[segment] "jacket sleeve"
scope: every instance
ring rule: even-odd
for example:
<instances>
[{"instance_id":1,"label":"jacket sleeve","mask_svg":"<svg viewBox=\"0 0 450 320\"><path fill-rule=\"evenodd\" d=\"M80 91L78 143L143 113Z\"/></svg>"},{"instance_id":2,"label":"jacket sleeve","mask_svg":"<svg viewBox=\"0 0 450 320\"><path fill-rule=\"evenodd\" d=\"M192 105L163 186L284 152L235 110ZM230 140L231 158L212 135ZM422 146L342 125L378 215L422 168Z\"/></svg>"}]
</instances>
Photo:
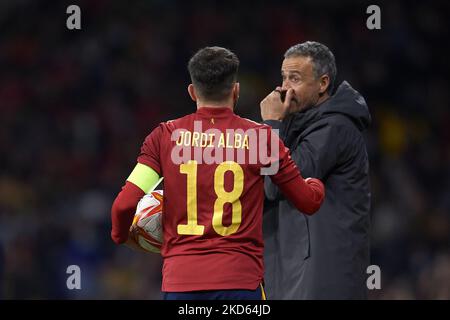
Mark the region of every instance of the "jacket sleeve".
<instances>
[{"instance_id":1,"label":"jacket sleeve","mask_svg":"<svg viewBox=\"0 0 450 320\"><path fill-rule=\"evenodd\" d=\"M275 201L280 199L283 197L282 196L279 189L269 176L265 176L264 181L264 185L265 195L267 199L271 201ZM268 125L274 130L277 132L280 138L284 143L286 141L285 140L281 131L283 125L281 121L273 120L265 120L267 121L263 121L263 123Z\"/></svg>"},{"instance_id":2,"label":"jacket sleeve","mask_svg":"<svg viewBox=\"0 0 450 320\"><path fill-rule=\"evenodd\" d=\"M327 176L336 164L339 151L339 143L342 142L337 131L334 127L326 122L311 129L302 139L297 146L291 147L291 152L292 158L302 173L303 177L312 177L317 178L325 182ZM282 199L282 195L276 185L266 177L265 180L265 192L268 199L272 201Z\"/></svg>"},{"instance_id":3,"label":"jacket sleeve","mask_svg":"<svg viewBox=\"0 0 450 320\"><path fill-rule=\"evenodd\" d=\"M326 123L314 129L305 136L294 150L292 150L293 156L297 164L305 177L312 177L325 180L330 171L335 167L340 146L339 144L343 142L342 137L333 126Z\"/></svg>"},{"instance_id":4,"label":"jacket sleeve","mask_svg":"<svg viewBox=\"0 0 450 320\"><path fill-rule=\"evenodd\" d=\"M288 150L278 136L269 129L268 134L269 138L268 143L271 152L268 163L269 167L274 173L269 176L272 180L280 189L289 201L300 211L310 215L316 212L320 207L323 201L325 194L324 187L321 181L313 178L304 180L298 168L292 159ZM277 147L272 148L275 144Z\"/></svg>"}]
</instances>

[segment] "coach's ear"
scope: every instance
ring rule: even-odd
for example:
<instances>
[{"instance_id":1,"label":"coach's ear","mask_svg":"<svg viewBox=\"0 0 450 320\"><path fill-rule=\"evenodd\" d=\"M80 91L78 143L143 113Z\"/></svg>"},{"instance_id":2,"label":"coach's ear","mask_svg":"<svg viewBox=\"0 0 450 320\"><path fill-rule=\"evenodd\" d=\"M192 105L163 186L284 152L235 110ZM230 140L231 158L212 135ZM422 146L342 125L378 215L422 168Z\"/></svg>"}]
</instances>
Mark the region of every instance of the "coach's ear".
<instances>
[{"instance_id":1,"label":"coach's ear","mask_svg":"<svg viewBox=\"0 0 450 320\"><path fill-rule=\"evenodd\" d=\"M321 96L326 93L330 84L330 77L327 75L329 74L323 74L319 80L319 95Z\"/></svg>"},{"instance_id":2,"label":"coach's ear","mask_svg":"<svg viewBox=\"0 0 450 320\"><path fill-rule=\"evenodd\" d=\"M196 102L197 100L197 96L195 92L195 88L194 88L193 84L189 84L188 89L189 96L190 96L192 100Z\"/></svg>"}]
</instances>

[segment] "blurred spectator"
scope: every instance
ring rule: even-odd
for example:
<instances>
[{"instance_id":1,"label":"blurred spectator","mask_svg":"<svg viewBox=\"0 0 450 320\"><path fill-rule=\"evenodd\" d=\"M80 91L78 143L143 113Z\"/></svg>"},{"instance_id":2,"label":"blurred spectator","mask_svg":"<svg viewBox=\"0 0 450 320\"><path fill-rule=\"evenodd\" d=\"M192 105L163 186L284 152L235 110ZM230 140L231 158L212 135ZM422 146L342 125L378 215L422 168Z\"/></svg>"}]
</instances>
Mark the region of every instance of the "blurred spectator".
<instances>
[{"instance_id":1,"label":"blurred spectator","mask_svg":"<svg viewBox=\"0 0 450 320\"><path fill-rule=\"evenodd\" d=\"M0 299L4 299L3 295L4 285L4 264L5 266L4 255L3 247L0 241Z\"/></svg>"}]
</instances>

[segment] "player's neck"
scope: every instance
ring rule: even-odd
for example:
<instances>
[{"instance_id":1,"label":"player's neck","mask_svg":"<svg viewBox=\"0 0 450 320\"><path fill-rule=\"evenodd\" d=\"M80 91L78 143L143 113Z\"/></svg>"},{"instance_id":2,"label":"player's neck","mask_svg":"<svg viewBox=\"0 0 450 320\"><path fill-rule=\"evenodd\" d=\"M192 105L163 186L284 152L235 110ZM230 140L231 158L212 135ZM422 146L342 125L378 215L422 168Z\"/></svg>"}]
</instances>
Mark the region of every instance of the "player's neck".
<instances>
[{"instance_id":1,"label":"player's neck","mask_svg":"<svg viewBox=\"0 0 450 320\"><path fill-rule=\"evenodd\" d=\"M201 101L197 101L197 110L201 108L207 107L208 108L228 108L232 110L233 110L233 105L232 103L227 101L221 102L215 102Z\"/></svg>"}]
</instances>

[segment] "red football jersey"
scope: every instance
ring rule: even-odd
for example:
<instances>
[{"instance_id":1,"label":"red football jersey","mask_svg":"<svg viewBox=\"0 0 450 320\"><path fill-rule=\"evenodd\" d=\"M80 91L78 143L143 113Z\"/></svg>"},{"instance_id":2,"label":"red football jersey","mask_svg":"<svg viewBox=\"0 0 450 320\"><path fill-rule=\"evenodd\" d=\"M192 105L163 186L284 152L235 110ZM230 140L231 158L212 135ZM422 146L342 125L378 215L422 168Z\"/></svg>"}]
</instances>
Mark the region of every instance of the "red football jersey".
<instances>
[{"instance_id":1,"label":"red football jersey","mask_svg":"<svg viewBox=\"0 0 450 320\"><path fill-rule=\"evenodd\" d=\"M164 178L164 206L162 218L164 237L164 241L161 252L163 259L163 268L162 291L173 292L204 290L245 289L255 290L262 281L264 273L263 256L262 217L264 196L263 177L261 170L277 163L278 171L270 177L276 183L282 183L298 177L299 173L289 154L288 150L277 136L271 133L271 127L239 117L230 108L217 108L201 107L194 113L178 119L162 123L145 139L137 162L150 166Z\"/></svg>"}]
</instances>

